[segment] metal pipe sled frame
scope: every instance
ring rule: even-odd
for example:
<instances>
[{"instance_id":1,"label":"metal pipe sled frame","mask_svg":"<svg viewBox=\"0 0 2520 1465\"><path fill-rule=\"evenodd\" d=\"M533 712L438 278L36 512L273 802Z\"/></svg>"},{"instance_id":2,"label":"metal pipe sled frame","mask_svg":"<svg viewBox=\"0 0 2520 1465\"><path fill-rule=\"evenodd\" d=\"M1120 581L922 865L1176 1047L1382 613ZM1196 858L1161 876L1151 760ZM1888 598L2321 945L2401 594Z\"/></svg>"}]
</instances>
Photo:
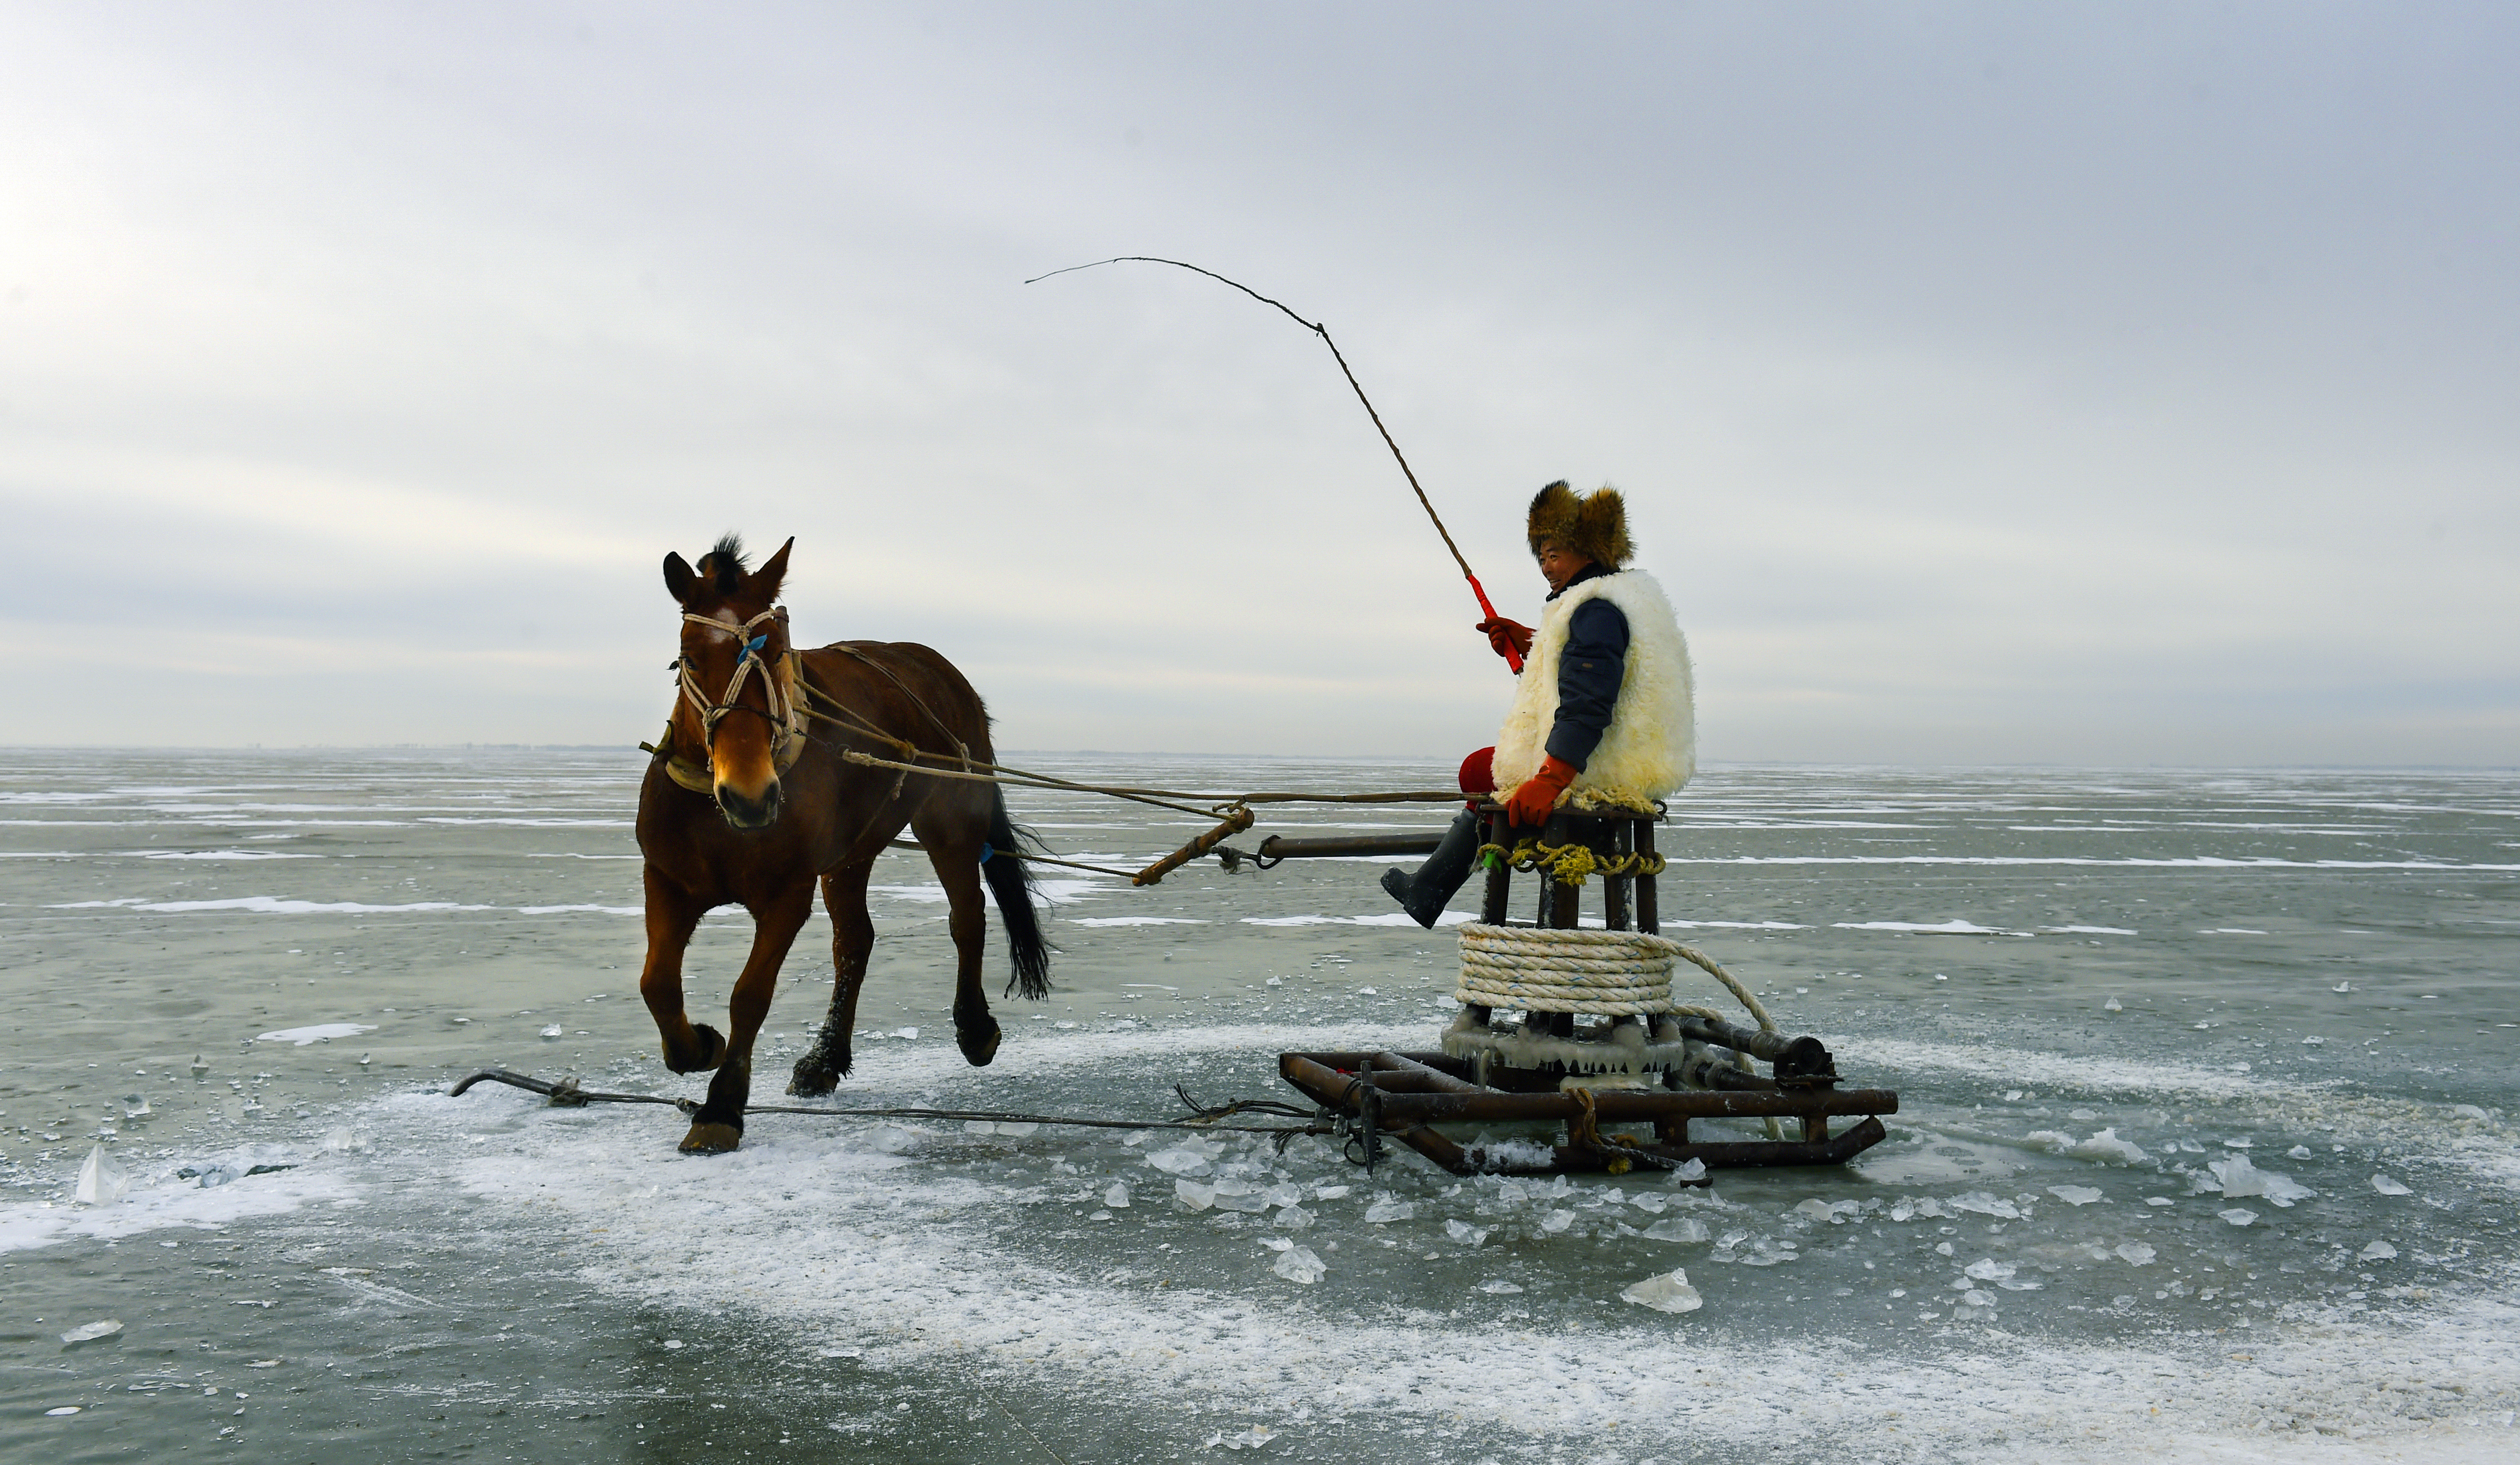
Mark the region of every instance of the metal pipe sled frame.
<instances>
[{"instance_id":1,"label":"metal pipe sled frame","mask_svg":"<svg viewBox=\"0 0 2520 1465\"><path fill-rule=\"evenodd\" d=\"M1887 1137L1878 1116L1898 1113L1897 1094L1875 1089L1767 1088L1720 1091L1598 1089L1579 1095L1561 1091L1511 1092L1470 1082L1468 1063L1438 1053L1289 1052L1281 1054L1281 1076L1337 1117L1361 1140L1370 1165L1384 1138L1396 1139L1453 1174L1544 1175L1564 1172L1625 1172L1642 1161L1655 1167L1699 1161L1708 1168L1840 1165ZM1480 1149L1467 1149L1433 1126L1442 1122L1519 1122L1566 1123L1569 1142L1554 1146L1548 1164L1496 1163ZM1688 1128L1690 1119L1766 1117L1799 1120L1801 1140L1691 1142ZM1587 1139L1602 1124L1651 1122L1654 1138L1612 1137L1605 1143ZM1829 1120L1854 1117L1861 1122L1832 1134Z\"/></svg>"}]
</instances>

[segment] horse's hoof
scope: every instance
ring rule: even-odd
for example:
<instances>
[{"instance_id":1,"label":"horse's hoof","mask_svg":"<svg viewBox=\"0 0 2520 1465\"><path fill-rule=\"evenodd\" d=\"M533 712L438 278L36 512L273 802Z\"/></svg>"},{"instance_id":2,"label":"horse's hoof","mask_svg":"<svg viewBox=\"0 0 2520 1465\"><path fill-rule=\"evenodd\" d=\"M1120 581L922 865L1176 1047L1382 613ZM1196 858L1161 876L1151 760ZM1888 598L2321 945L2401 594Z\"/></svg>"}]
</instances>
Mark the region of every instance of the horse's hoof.
<instances>
[{"instance_id":1,"label":"horse's hoof","mask_svg":"<svg viewBox=\"0 0 2520 1465\"><path fill-rule=\"evenodd\" d=\"M694 1123L677 1149L684 1154L707 1155L729 1153L739 1149L742 1139L742 1131L738 1126L719 1122L702 1122Z\"/></svg>"},{"instance_id":2,"label":"horse's hoof","mask_svg":"<svg viewBox=\"0 0 2520 1465\"><path fill-rule=\"evenodd\" d=\"M992 1019L983 1019L984 1027L957 1029L958 1045L970 1066L979 1067L988 1065L992 1060L1001 1042L1002 1032L998 1025Z\"/></svg>"},{"instance_id":3,"label":"horse's hoof","mask_svg":"<svg viewBox=\"0 0 2520 1465\"><path fill-rule=\"evenodd\" d=\"M683 1063L677 1061L677 1056L669 1043L666 1047L664 1056L668 1069L676 1073L711 1072L721 1065L728 1050L728 1042L722 1034L707 1025L696 1024L693 1030L701 1041L701 1058L698 1062Z\"/></svg>"},{"instance_id":4,"label":"horse's hoof","mask_svg":"<svg viewBox=\"0 0 2520 1465\"><path fill-rule=\"evenodd\" d=\"M828 1095L835 1091L843 1072L818 1054L798 1060L793 1069L791 1080L787 1089L788 1095L803 1097L816 1097Z\"/></svg>"}]
</instances>

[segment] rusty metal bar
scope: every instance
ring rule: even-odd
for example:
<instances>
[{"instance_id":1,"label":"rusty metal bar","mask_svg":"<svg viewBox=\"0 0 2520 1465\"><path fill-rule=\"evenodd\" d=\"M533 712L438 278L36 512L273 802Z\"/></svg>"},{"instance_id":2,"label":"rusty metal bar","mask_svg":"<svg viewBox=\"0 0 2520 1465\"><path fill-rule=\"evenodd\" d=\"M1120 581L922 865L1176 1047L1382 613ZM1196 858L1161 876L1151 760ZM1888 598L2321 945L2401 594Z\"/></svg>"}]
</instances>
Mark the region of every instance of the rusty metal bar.
<instances>
[{"instance_id":1,"label":"rusty metal bar","mask_svg":"<svg viewBox=\"0 0 2520 1465\"><path fill-rule=\"evenodd\" d=\"M1635 890L1637 929L1649 934L1659 934L1659 913L1656 875L1642 874L1637 877ZM1639 819L1633 826L1636 851L1642 854L1654 853L1654 828L1652 820Z\"/></svg>"},{"instance_id":2,"label":"rusty metal bar","mask_svg":"<svg viewBox=\"0 0 2520 1465\"><path fill-rule=\"evenodd\" d=\"M1370 1064L1380 1074L1405 1077L1421 1085L1417 1091L1476 1093L1482 1091L1479 1085L1407 1056L1385 1052L1370 1054ZM1394 1086L1388 1076L1376 1080L1387 1088Z\"/></svg>"},{"instance_id":3,"label":"rusty metal bar","mask_svg":"<svg viewBox=\"0 0 2520 1465\"><path fill-rule=\"evenodd\" d=\"M1859 1116L1897 1114L1898 1096L1886 1090L1757 1090L1730 1092L1652 1090L1599 1090L1594 1096L1601 1122L1649 1122L1664 1118ZM1487 1090L1408 1093L1389 1089L1387 1083L1382 1110L1392 1124L1443 1122L1564 1122L1580 1114L1578 1101L1560 1092L1514 1093ZM1282 1053L1282 1076L1325 1103L1336 1106L1355 1075L1370 1067L1385 1072L1373 1053ZM1439 1074L1443 1070L1425 1060L1442 1055L1397 1055Z\"/></svg>"},{"instance_id":4,"label":"rusty metal bar","mask_svg":"<svg viewBox=\"0 0 2520 1465\"><path fill-rule=\"evenodd\" d=\"M1631 930L1630 882L1629 877L1605 876L1603 882L1604 918L1606 928L1615 931ZM1607 833L1608 849L1614 856L1626 852L1632 846L1632 821L1614 821Z\"/></svg>"},{"instance_id":5,"label":"rusty metal bar","mask_svg":"<svg viewBox=\"0 0 2520 1465\"><path fill-rule=\"evenodd\" d=\"M1817 1038L1766 1031L1713 1019L1684 1014L1675 1019L1685 1037L1735 1049L1772 1064L1777 1081L1789 1087L1798 1082L1835 1082L1836 1076L1832 1055Z\"/></svg>"},{"instance_id":6,"label":"rusty metal bar","mask_svg":"<svg viewBox=\"0 0 2520 1465\"><path fill-rule=\"evenodd\" d=\"M1445 838L1442 830L1430 833L1344 838L1293 839L1273 835L1263 840L1257 847L1257 857L1268 861L1308 857L1430 855Z\"/></svg>"}]
</instances>

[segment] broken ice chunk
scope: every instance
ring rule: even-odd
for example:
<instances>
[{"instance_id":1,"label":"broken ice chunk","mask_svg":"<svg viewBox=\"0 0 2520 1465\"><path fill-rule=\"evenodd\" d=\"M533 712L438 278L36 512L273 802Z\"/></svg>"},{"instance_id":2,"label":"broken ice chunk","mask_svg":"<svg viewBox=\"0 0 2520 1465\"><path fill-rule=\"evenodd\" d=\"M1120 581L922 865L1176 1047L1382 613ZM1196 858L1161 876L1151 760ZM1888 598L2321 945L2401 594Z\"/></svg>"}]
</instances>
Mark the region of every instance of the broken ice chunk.
<instances>
[{"instance_id":1,"label":"broken ice chunk","mask_svg":"<svg viewBox=\"0 0 2520 1465\"><path fill-rule=\"evenodd\" d=\"M1692 1158L1669 1171L1669 1182L1679 1184L1691 1184L1706 1179L1707 1168L1702 1159Z\"/></svg>"},{"instance_id":2,"label":"broken ice chunk","mask_svg":"<svg viewBox=\"0 0 2520 1465\"><path fill-rule=\"evenodd\" d=\"M118 1201L130 1187L130 1176L124 1167L100 1144L92 1147L77 1172L73 1190L73 1201L89 1205L108 1205Z\"/></svg>"},{"instance_id":3,"label":"broken ice chunk","mask_svg":"<svg viewBox=\"0 0 2520 1465\"><path fill-rule=\"evenodd\" d=\"M1415 1213L1414 1203L1397 1199L1386 1195L1378 1198L1370 1204L1363 1218L1370 1223L1379 1224L1411 1219Z\"/></svg>"},{"instance_id":4,"label":"broken ice chunk","mask_svg":"<svg viewBox=\"0 0 2520 1465\"><path fill-rule=\"evenodd\" d=\"M1954 1210L1982 1214L2001 1219L2018 1219L2022 1214L2012 1202L1996 1197L1987 1192L1978 1191L1953 1198L1947 1204Z\"/></svg>"},{"instance_id":5,"label":"broken ice chunk","mask_svg":"<svg viewBox=\"0 0 2520 1465\"><path fill-rule=\"evenodd\" d=\"M565 1035L563 1026L557 1024L553 1024L540 1030L539 1036L545 1040L558 1040Z\"/></svg>"},{"instance_id":6,"label":"broken ice chunk","mask_svg":"<svg viewBox=\"0 0 2520 1465\"><path fill-rule=\"evenodd\" d=\"M2097 1188L2078 1185L2058 1185L2048 1187L2048 1193L2069 1205L2078 1207L2094 1203L2105 1199L2104 1193Z\"/></svg>"},{"instance_id":7,"label":"broken ice chunk","mask_svg":"<svg viewBox=\"0 0 2520 1465\"><path fill-rule=\"evenodd\" d=\"M2125 1009L2122 1003L2117 997L2112 996L2105 1001L2103 1005L2105 1011L2114 1012L2121 1012Z\"/></svg>"},{"instance_id":8,"label":"broken ice chunk","mask_svg":"<svg viewBox=\"0 0 2520 1465\"><path fill-rule=\"evenodd\" d=\"M1203 1175L1211 1169L1208 1156L1186 1146L1175 1146L1148 1154L1144 1158L1144 1163L1164 1172L1180 1176Z\"/></svg>"},{"instance_id":9,"label":"broken ice chunk","mask_svg":"<svg viewBox=\"0 0 2520 1465\"><path fill-rule=\"evenodd\" d=\"M1575 1218L1572 1210L1556 1209L1545 1213L1541 1223L1541 1228L1544 1234L1555 1235L1566 1231Z\"/></svg>"},{"instance_id":10,"label":"broken ice chunk","mask_svg":"<svg viewBox=\"0 0 2520 1465\"><path fill-rule=\"evenodd\" d=\"M1448 1219L1445 1224L1447 1235L1458 1244L1475 1247L1482 1245L1489 1233L1487 1228L1474 1226L1458 1219Z\"/></svg>"},{"instance_id":11,"label":"broken ice chunk","mask_svg":"<svg viewBox=\"0 0 2520 1465\"><path fill-rule=\"evenodd\" d=\"M1102 1205L1113 1210L1128 1209L1132 1206L1131 1194L1125 1181L1116 1181L1103 1192L1102 1200Z\"/></svg>"},{"instance_id":12,"label":"broken ice chunk","mask_svg":"<svg viewBox=\"0 0 2520 1465\"><path fill-rule=\"evenodd\" d=\"M2357 1261L2372 1261L2393 1259L2399 1256L2398 1250L2390 1243L2384 1240L2374 1240L2361 1250L2357 1255Z\"/></svg>"},{"instance_id":13,"label":"broken ice chunk","mask_svg":"<svg viewBox=\"0 0 2520 1465\"><path fill-rule=\"evenodd\" d=\"M2157 1251L2148 1244L2140 1242L2127 1242L2115 1247L2115 1255L2133 1265L2141 1266L2151 1263L2157 1257Z\"/></svg>"},{"instance_id":14,"label":"broken ice chunk","mask_svg":"<svg viewBox=\"0 0 2520 1465\"><path fill-rule=\"evenodd\" d=\"M1684 1268L1676 1268L1669 1272L1648 1277L1624 1289L1620 1295L1622 1300L1660 1311L1677 1314L1695 1310L1703 1305L1703 1297L1688 1281Z\"/></svg>"},{"instance_id":15,"label":"broken ice chunk","mask_svg":"<svg viewBox=\"0 0 2520 1465\"><path fill-rule=\"evenodd\" d=\"M1027 1136L1037 1131L1039 1125L1033 1122L997 1122L996 1130L1000 1136L1018 1138Z\"/></svg>"},{"instance_id":16,"label":"broken ice chunk","mask_svg":"<svg viewBox=\"0 0 2520 1465\"><path fill-rule=\"evenodd\" d=\"M1519 1285L1502 1278L1494 1278L1481 1283L1477 1290L1483 1293L1493 1295L1510 1295L1523 1293L1525 1289Z\"/></svg>"},{"instance_id":17,"label":"broken ice chunk","mask_svg":"<svg viewBox=\"0 0 2520 1465\"><path fill-rule=\"evenodd\" d=\"M2227 1159L2209 1162L2208 1168L2220 1183L2223 1195L2229 1200L2261 1195L2277 1207L2287 1209L2300 1200L2315 1196L2317 1192L2284 1174L2257 1169L2246 1156L2236 1155Z\"/></svg>"},{"instance_id":18,"label":"broken ice chunk","mask_svg":"<svg viewBox=\"0 0 2520 1465\"><path fill-rule=\"evenodd\" d=\"M1327 1271L1326 1263L1307 1247L1293 1246L1280 1256L1272 1270L1278 1276L1304 1285L1316 1284Z\"/></svg>"},{"instance_id":19,"label":"broken ice chunk","mask_svg":"<svg viewBox=\"0 0 2520 1465\"><path fill-rule=\"evenodd\" d=\"M1343 1184L1336 1185L1318 1185L1313 1193L1316 1200L1325 1202L1343 1198L1350 1193L1351 1187Z\"/></svg>"},{"instance_id":20,"label":"broken ice chunk","mask_svg":"<svg viewBox=\"0 0 2520 1465\"><path fill-rule=\"evenodd\" d=\"M2286 1158L2295 1161L2306 1161L2314 1158L2313 1152L2305 1145L2296 1145L2286 1153Z\"/></svg>"},{"instance_id":21,"label":"broken ice chunk","mask_svg":"<svg viewBox=\"0 0 2520 1465\"><path fill-rule=\"evenodd\" d=\"M117 1319L105 1319L75 1327L60 1335L64 1344L72 1346L112 1336L119 1333L124 1325Z\"/></svg>"},{"instance_id":22,"label":"broken ice chunk","mask_svg":"<svg viewBox=\"0 0 2520 1465\"><path fill-rule=\"evenodd\" d=\"M1302 1188L1294 1184L1282 1182L1268 1187L1264 1194L1267 1205L1274 1207L1288 1207L1298 1205L1303 1198Z\"/></svg>"},{"instance_id":23,"label":"broken ice chunk","mask_svg":"<svg viewBox=\"0 0 2520 1465\"><path fill-rule=\"evenodd\" d=\"M1221 1178L1213 1187L1214 1202L1218 1209L1247 1213L1255 1213L1269 1209L1268 1198L1255 1187L1243 1182Z\"/></svg>"},{"instance_id":24,"label":"broken ice chunk","mask_svg":"<svg viewBox=\"0 0 2520 1465\"><path fill-rule=\"evenodd\" d=\"M1861 1212L1861 1203L1853 1200L1830 1202L1810 1198L1797 1204L1789 1213L1823 1222L1840 1223Z\"/></svg>"},{"instance_id":25,"label":"broken ice chunk","mask_svg":"<svg viewBox=\"0 0 2520 1465\"><path fill-rule=\"evenodd\" d=\"M1214 1205L1215 1193L1212 1187L1186 1179L1176 1180L1175 1191L1177 1201L1184 1209L1193 1212L1205 1211Z\"/></svg>"},{"instance_id":26,"label":"broken ice chunk","mask_svg":"<svg viewBox=\"0 0 2520 1465\"><path fill-rule=\"evenodd\" d=\"M2258 1217L2258 1213L2244 1208L2231 1208L2217 1212L2218 1217L2233 1227L2244 1227L2254 1222Z\"/></svg>"},{"instance_id":27,"label":"broken ice chunk","mask_svg":"<svg viewBox=\"0 0 2520 1465\"><path fill-rule=\"evenodd\" d=\"M2140 1147L2119 1137L2112 1126L2098 1131L2086 1140L2069 1148L2066 1153L2075 1158L2109 1164L2132 1165L2146 1159L2148 1154Z\"/></svg>"},{"instance_id":28,"label":"broken ice chunk","mask_svg":"<svg viewBox=\"0 0 2520 1465\"><path fill-rule=\"evenodd\" d=\"M1642 1233L1647 1239L1686 1244L1702 1243L1709 1239L1710 1231L1703 1221L1693 1217L1669 1217L1657 1221L1645 1228Z\"/></svg>"},{"instance_id":29,"label":"broken ice chunk","mask_svg":"<svg viewBox=\"0 0 2520 1465\"><path fill-rule=\"evenodd\" d=\"M1290 1205L1282 1208L1272 1219L1272 1224L1290 1230L1301 1229L1311 1226L1316 1218L1314 1213L1299 1206Z\"/></svg>"},{"instance_id":30,"label":"broken ice chunk","mask_svg":"<svg viewBox=\"0 0 2520 1465\"><path fill-rule=\"evenodd\" d=\"M1984 1258L1968 1264L1964 1271L1966 1277L1980 1281L2001 1281L2014 1276L2017 1270L2015 1264L1997 1261L1990 1258Z\"/></svg>"},{"instance_id":31,"label":"broken ice chunk","mask_svg":"<svg viewBox=\"0 0 2520 1465\"><path fill-rule=\"evenodd\" d=\"M2382 1173L2374 1173L2370 1178L2370 1184L2373 1190L2383 1195L2398 1196L2411 1194L2411 1188L2392 1177Z\"/></svg>"},{"instance_id":32,"label":"broken ice chunk","mask_svg":"<svg viewBox=\"0 0 2520 1465\"><path fill-rule=\"evenodd\" d=\"M920 1029L915 1026L907 1026L896 1030L891 1035L899 1039L914 1040L920 1036Z\"/></svg>"},{"instance_id":33,"label":"broken ice chunk","mask_svg":"<svg viewBox=\"0 0 2520 1465\"><path fill-rule=\"evenodd\" d=\"M966 1133L974 1136L983 1136L994 1135L997 1131L997 1125L991 1121L968 1121L965 1124Z\"/></svg>"},{"instance_id":34,"label":"broken ice chunk","mask_svg":"<svg viewBox=\"0 0 2520 1465\"><path fill-rule=\"evenodd\" d=\"M1890 1219L1897 1222L1902 1222L1912 1219L1916 1213L1915 1206L1911 1199L1903 1197L1893 1203L1889 1213Z\"/></svg>"}]
</instances>

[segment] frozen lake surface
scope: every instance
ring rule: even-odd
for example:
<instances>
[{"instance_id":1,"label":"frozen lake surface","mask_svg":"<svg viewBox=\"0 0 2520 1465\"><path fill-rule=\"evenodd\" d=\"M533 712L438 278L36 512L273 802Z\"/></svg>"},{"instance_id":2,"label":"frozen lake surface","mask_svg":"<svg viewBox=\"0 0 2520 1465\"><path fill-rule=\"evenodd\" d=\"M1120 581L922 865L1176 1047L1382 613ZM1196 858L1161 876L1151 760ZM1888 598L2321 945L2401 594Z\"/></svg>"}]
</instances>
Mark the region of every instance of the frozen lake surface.
<instances>
[{"instance_id":1,"label":"frozen lake surface","mask_svg":"<svg viewBox=\"0 0 2520 1465\"><path fill-rule=\"evenodd\" d=\"M699 1094L664 1070L635 984L643 947L631 818L643 757L607 752L30 753L0 776L0 980L16 1018L0 1042L0 1442L12 1458L717 1459L1097 1462L1236 1457L1404 1461L2510 1459L2520 1448L2520 1324L2512 1293L2520 1194L2520 775L1717 767L1673 804L1665 927L1726 962L1792 1028L1826 1039L1852 1082L1901 1091L1890 1139L1846 1169L1719 1173L1711 1194L1634 1175L1559 1185L1456 1179L1406 1157L1370 1180L1323 1143L761 1115L732 1157L680 1158L670 1110L561 1108L495 1086L447 1098L452 1078L493 1065L644 1093ZM1274 1056L1285 1047L1429 1046L1450 1010L1453 937L1394 922L1372 860L1185 870L1155 889L1057 871L1053 998L996 1004L1008 1041L986 1071L955 1054L942 893L921 855L888 854L876 875L877 948L852 1076L832 1102L1166 1118L1177 1081L1201 1098L1281 1097ZM1441 788L1448 766L1047 755L1013 760L1072 777L1213 788ZM1125 804L1026 793L1016 808L1067 856L1134 865L1188 839L1195 820ZM766 1032L755 1098L770 1103L830 995L829 928L800 938ZM749 923L728 911L704 922L691 961L694 1017L718 1023ZM1251 835L1433 827L1441 810L1271 813ZM1621 1294L1679 1267L1705 1305L1668 1314Z\"/></svg>"}]
</instances>

